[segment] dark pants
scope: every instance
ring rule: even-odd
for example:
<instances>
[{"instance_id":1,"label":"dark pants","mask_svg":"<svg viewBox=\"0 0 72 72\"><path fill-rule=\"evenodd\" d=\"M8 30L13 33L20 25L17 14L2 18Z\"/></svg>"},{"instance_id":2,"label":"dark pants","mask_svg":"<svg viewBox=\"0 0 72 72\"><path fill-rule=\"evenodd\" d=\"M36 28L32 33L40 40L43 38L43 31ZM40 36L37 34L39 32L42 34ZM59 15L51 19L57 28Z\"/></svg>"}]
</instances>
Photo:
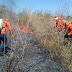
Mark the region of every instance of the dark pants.
<instances>
[{"instance_id":1,"label":"dark pants","mask_svg":"<svg viewBox=\"0 0 72 72\"><path fill-rule=\"evenodd\" d=\"M67 38L68 41L69 39L69 35L67 34L65 34L64 39Z\"/></svg>"},{"instance_id":2,"label":"dark pants","mask_svg":"<svg viewBox=\"0 0 72 72\"><path fill-rule=\"evenodd\" d=\"M2 40L2 42L3 42L0 48L0 52L3 52L4 50L4 44L6 47L7 41L7 39L6 34L0 34L0 45ZM5 43L4 41L5 38Z\"/></svg>"},{"instance_id":3,"label":"dark pants","mask_svg":"<svg viewBox=\"0 0 72 72\"><path fill-rule=\"evenodd\" d=\"M72 34L68 37L72 38Z\"/></svg>"},{"instance_id":4,"label":"dark pants","mask_svg":"<svg viewBox=\"0 0 72 72\"><path fill-rule=\"evenodd\" d=\"M70 42L72 42L72 34L68 37L70 37Z\"/></svg>"},{"instance_id":5,"label":"dark pants","mask_svg":"<svg viewBox=\"0 0 72 72\"><path fill-rule=\"evenodd\" d=\"M72 42L72 34L70 35L67 34L64 36L64 40L66 37L68 41Z\"/></svg>"}]
</instances>

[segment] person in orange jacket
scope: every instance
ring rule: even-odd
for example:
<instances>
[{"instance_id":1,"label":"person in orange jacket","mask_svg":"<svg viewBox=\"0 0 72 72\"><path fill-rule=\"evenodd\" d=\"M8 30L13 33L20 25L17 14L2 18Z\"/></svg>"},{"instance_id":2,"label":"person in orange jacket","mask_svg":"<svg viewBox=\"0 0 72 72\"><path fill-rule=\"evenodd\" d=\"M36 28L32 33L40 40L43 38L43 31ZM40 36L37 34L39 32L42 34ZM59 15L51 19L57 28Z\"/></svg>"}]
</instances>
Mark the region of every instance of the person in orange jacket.
<instances>
[{"instance_id":1,"label":"person in orange jacket","mask_svg":"<svg viewBox=\"0 0 72 72\"><path fill-rule=\"evenodd\" d=\"M62 22L65 28L65 33L66 33L64 37L64 40L66 37L69 41L69 38L72 38L72 24L71 23L64 20L62 20Z\"/></svg>"},{"instance_id":2,"label":"person in orange jacket","mask_svg":"<svg viewBox=\"0 0 72 72\"><path fill-rule=\"evenodd\" d=\"M60 30L64 27L63 26L61 23L62 18L57 16L57 15L53 17L55 18L49 21L56 21L56 25L51 28L53 28L57 27L58 30Z\"/></svg>"},{"instance_id":3,"label":"person in orange jacket","mask_svg":"<svg viewBox=\"0 0 72 72\"><path fill-rule=\"evenodd\" d=\"M56 21L56 25L51 28L55 28L56 26L58 34L60 38L59 40L62 40L62 32L63 26L61 20L62 22L62 18L57 16L57 15L53 17L55 18L49 21Z\"/></svg>"},{"instance_id":4,"label":"person in orange jacket","mask_svg":"<svg viewBox=\"0 0 72 72\"><path fill-rule=\"evenodd\" d=\"M7 19L1 19L0 17L0 43L1 47L0 48L0 52L3 52L4 50L5 45L6 47L7 42L6 31L6 27L7 27L11 35L12 38L13 36L13 34L12 29ZM1 40L3 42L1 46ZM5 50L7 51L6 48Z\"/></svg>"}]
</instances>

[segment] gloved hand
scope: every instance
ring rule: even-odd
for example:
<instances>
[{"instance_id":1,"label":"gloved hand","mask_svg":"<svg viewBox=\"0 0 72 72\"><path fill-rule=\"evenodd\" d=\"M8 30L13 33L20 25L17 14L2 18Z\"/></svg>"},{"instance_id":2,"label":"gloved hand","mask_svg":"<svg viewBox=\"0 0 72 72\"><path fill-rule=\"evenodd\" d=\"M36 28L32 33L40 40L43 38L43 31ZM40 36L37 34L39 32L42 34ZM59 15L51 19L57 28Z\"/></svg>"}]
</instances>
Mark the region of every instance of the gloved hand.
<instances>
[{"instance_id":1,"label":"gloved hand","mask_svg":"<svg viewBox=\"0 0 72 72\"><path fill-rule=\"evenodd\" d=\"M13 37L13 34L11 34L11 37Z\"/></svg>"}]
</instances>

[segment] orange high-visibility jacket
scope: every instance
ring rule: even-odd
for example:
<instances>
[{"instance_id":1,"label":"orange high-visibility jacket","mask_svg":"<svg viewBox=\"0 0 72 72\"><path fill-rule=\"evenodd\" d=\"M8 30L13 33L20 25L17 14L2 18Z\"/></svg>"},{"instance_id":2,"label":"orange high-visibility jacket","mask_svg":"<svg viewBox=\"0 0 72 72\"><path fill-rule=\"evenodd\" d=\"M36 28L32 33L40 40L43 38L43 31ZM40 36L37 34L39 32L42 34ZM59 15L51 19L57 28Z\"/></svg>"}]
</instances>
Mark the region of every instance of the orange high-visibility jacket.
<instances>
[{"instance_id":1,"label":"orange high-visibility jacket","mask_svg":"<svg viewBox=\"0 0 72 72\"><path fill-rule=\"evenodd\" d=\"M53 28L57 27L58 30L62 30L63 28L63 26L61 22L62 18L60 17L58 17L58 21L57 22L56 20L56 25L51 28ZM52 20L49 21L55 21L53 18Z\"/></svg>"},{"instance_id":2,"label":"orange high-visibility jacket","mask_svg":"<svg viewBox=\"0 0 72 72\"><path fill-rule=\"evenodd\" d=\"M63 28L63 24L62 26L61 20L59 20L55 23L57 24L51 28L53 28L57 27L58 30L62 30Z\"/></svg>"},{"instance_id":3,"label":"orange high-visibility jacket","mask_svg":"<svg viewBox=\"0 0 72 72\"><path fill-rule=\"evenodd\" d=\"M7 19L1 19L3 20L2 31L1 29L1 34L6 34L6 26L11 34L12 33L12 29L10 25L11 24L9 24Z\"/></svg>"},{"instance_id":4,"label":"orange high-visibility jacket","mask_svg":"<svg viewBox=\"0 0 72 72\"><path fill-rule=\"evenodd\" d=\"M72 33L72 23L71 25L68 21L65 25L65 32L69 35L71 35Z\"/></svg>"}]
</instances>

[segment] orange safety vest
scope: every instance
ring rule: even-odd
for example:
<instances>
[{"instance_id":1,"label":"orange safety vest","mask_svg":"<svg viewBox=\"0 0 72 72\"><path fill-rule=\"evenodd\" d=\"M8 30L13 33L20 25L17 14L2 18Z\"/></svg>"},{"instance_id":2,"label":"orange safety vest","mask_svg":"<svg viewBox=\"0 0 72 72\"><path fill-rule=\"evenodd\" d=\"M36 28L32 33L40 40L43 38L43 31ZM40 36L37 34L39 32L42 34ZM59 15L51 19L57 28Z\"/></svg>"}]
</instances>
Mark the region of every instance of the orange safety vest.
<instances>
[{"instance_id":1,"label":"orange safety vest","mask_svg":"<svg viewBox=\"0 0 72 72\"><path fill-rule=\"evenodd\" d=\"M6 34L6 26L10 32L11 33L12 33L12 29L10 25L11 24L9 24L7 19L2 19L3 21L2 29L1 30L1 34Z\"/></svg>"},{"instance_id":2,"label":"orange safety vest","mask_svg":"<svg viewBox=\"0 0 72 72\"><path fill-rule=\"evenodd\" d=\"M58 30L62 30L63 29L63 25L61 21L62 20L58 20Z\"/></svg>"},{"instance_id":3,"label":"orange safety vest","mask_svg":"<svg viewBox=\"0 0 72 72\"><path fill-rule=\"evenodd\" d=\"M63 24L62 26L61 20L59 20L55 23L57 24L51 28L53 28L57 27L58 30L62 30L63 28Z\"/></svg>"},{"instance_id":4,"label":"orange safety vest","mask_svg":"<svg viewBox=\"0 0 72 72\"><path fill-rule=\"evenodd\" d=\"M62 18L60 17L58 17L58 21L57 21L55 26L51 27L53 28L57 27L58 30L62 30L63 28L63 26L61 22ZM53 19L51 20L49 21L56 21Z\"/></svg>"},{"instance_id":5,"label":"orange safety vest","mask_svg":"<svg viewBox=\"0 0 72 72\"><path fill-rule=\"evenodd\" d=\"M65 32L69 35L71 35L72 33L72 24L68 22L65 24Z\"/></svg>"}]
</instances>

